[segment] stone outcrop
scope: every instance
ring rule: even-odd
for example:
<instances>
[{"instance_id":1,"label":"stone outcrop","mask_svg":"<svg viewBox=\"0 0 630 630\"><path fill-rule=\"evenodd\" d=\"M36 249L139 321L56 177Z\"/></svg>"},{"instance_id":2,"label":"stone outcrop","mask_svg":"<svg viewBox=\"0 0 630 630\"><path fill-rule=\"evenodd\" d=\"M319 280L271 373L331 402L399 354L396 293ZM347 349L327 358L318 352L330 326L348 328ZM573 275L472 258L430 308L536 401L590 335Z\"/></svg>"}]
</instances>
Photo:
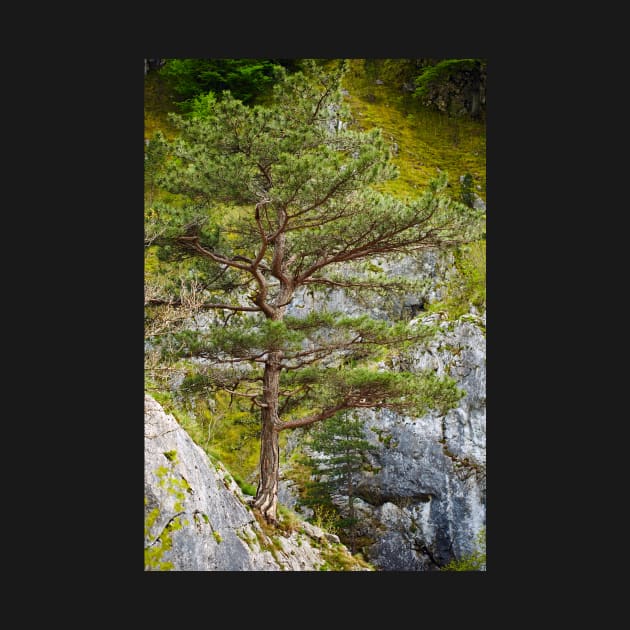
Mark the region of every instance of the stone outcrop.
<instances>
[{"instance_id":1,"label":"stone outcrop","mask_svg":"<svg viewBox=\"0 0 630 630\"><path fill-rule=\"evenodd\" d=\"M433 570L473 552L477 536L485 524L486 478L485 437L485 318L467 314L455 322L441 322L440 334L426 352L408 356L406 370L433 369L439 374L446 373L457 379L459 387L466 392L459 405L445 416L429 415L419 418L401 416L387 410L363 410L369 440L380 448L370 455L371 465L378 472L362 473L356 480L356 494L359 498L354 505L360 519L358 535L364 537L366 555L380 570ZM347 497L340 495L334 498L341 509L347 502Z\"/></svg>"},{"instance_id":2,"label":"stone outcrop","mask_svg":"<svg viewBox=\"0 0 630 630\"><path fill-rule=\"evenodd\" d=\"M145 570L206 571L267 571L290 570L305 571L335 569L335 561L343 564L345 570L367 570L353 559L337 537L311 524L299 522L285 531L266 532L256 519L239 487L221 465L211 462L205 453L189 436L172 415L166 414L163 409L152 397L145 394L145 549L163 550L158 560L145 564Z\"/></svg>"}]
</instances>

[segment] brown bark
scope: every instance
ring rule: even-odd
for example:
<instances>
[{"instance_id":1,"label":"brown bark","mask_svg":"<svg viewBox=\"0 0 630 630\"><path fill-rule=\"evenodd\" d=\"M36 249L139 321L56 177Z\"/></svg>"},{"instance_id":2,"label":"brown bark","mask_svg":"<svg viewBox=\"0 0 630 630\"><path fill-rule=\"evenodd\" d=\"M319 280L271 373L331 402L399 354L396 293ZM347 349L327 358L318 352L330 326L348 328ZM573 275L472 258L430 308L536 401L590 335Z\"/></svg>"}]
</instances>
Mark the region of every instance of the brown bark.
<instances>
[{"instance_id":1,"label":"brown bark","mask_svg":"<svg viewBox=\"0 0 630 630\"><path fill-rule=\"evenodd\" d=\"M279 471L279 449L278 432L274 424L273 418L268 407L261 410L262 419L260 461L260 476L256 496L253 504L268 522L272 523L276 521L277 500Z\"/></svg>"},{"instance_id":2,"label":"brown bark","mask_svg":"<svg viewBox=\"0 0 630 630\"><path fill-rule=\"evenodd\" d=\"M277 499L279 475L279 420L278 411L281 352L271 352L265 366L263 381L263 399L266 406L261 409L262 426L261 431L260 462L260 476L256 495L253 504L268 522L272 523L276 522Z\"/></svg>"}]
</instances>

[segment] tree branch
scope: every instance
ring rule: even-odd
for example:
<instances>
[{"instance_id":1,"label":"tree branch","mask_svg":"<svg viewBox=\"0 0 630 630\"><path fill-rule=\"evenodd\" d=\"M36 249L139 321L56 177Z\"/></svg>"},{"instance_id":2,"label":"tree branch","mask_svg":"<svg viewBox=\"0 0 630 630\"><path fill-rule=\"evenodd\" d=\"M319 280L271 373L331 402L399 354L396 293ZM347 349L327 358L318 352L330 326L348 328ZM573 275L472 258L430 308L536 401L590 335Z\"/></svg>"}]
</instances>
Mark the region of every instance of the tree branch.
<instances>
[{"instance_id":1,"label":"tree branch","mask_svg":"<svg viewBox=\"0 0 630 630\"><path fill-rule=\"evenodd\" d=\"M270 203L269 201L262 201L257 203L255 207L255 218L259 231L261 238L262 243L261 248L257 256L251 264L251 268L252 272L256 270L262 259L267 249L268 243L267 236L261 222L260 217L260 213L259 206Z\"/></svg>"},{"instance_id":2,"label":"tree branch","mask_svg":"<svg viewBox=\"0 0 630 630\"><path fill-rule=\"evenodd\" d=\"M201 303L194 308L199 309L221 309L237 311L241 311L258 312L262 310L258 307L235 306L224 304L219 304ZM169 300L154 298L147 300L145 300L144 305L159 305L182 306L182 299L174 300Z\"/></svg>"},{"instance_id":3,"label":"tree branch","mask_svg":"<svg viewBox=\"0 0 630 630\"><path fill-rule=\"evenodd\" d=\"M179 236L176 240L181 243L196 251L202 255L216 262L238 269L245 271L250 271L251 267L226 258L208 250L201 246L199 236Z\"/></svg>"},{"instance_id":4,"label":"tree branch","mask_svg":"<svg viewBox=\"0 0 630 630\"><path fill-rule=\"evenodd\" d=\"M386 289L388 288L393 289L401 289L406 287L403 283L389 282L368 282L338 281L326 278L318 277L313 278L308 278L304 280L302 284L320 284L345 288L357 287L361 288Z\"/></svg>"},{"instance_id":5,"label":"tree branch","mask_svg":"<svg viewBox=\"0 0 630 630\"><path fill-rule=\"evenodd\" d=\"M224 387L223 389L232 395L248 398L252 400L252 403L261 408L265 408L269 406L267 403L263 403L258 400L259 392L253 394L240 392Z\"/></svg>"},{"instance_id":6,"label":"tree branch","mask_svg":"<svg viewBox=\"0 0 630 630\"><path fill-rule=\"evenodd\" d=\"M284 422L276 422L276 429L280 431L309 425L319 421L324 420L334 415L339 411L346 409L351 408L345 401L343 403L327 409L319 413L315 414L296 420Z\"/></svg>"}]
</instances>

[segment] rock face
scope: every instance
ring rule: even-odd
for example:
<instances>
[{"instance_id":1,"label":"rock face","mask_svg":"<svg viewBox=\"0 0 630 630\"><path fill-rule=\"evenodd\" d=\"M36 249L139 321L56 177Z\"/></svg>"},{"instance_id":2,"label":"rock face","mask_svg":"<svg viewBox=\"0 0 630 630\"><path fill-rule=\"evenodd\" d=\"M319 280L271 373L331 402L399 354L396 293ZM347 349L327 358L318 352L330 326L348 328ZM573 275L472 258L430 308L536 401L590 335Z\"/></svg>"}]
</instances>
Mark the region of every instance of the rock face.
<instances>
[{"instance_id":1,"label":"rock face","mask_svg":"<svg viewBox=\"0 0 630 630\"><path fill-rule=\"evenodd\" d=\"M387 410L378 411L362 410L361 414L366 420L367 438L379 448L370 458L372 466L381 471L374 474L364 473L355 480L357 500L355 510L360 521L357 535L364 538L366 556L381 570L427 571L436 569L475 550L476 537L485 524L486 481L485 468L486 395L485 390L486 372L485 313L481 317L474 310L455 322L441 321L438 314L426 315L423 304L441 299L441 283L452 263L452 257L445 253L427 252L416 259L408 257L387 264L377 261L391 276L425 278L428 284L422 294L405 296L399 304L376 299L367 307L354 301L338 289L323 296L304 294L286 310L297 317L319 307L356 315L367 312L377 319L416 318L421 321L439 323L440 333L426 351L412 353L399 363L400 367L413 372L429 368L456 379L458 387L466 392L458 407L442 417L430 414L422 418L400 416ZM281 484L282 500L293 506L296 499L290 483ZM343 513L347 504L347 496L332 497Z\"/></svg>"},{"instance_id":2,"label":"rock face","mask_svg":"<svg viewBox=\"0 0 630 630\"><path fill-rule=\"evenodd\" d=\"M415 280L423 279L424 288L417 294L405 295L401 298L387 299L371 295L368 303L361 303L346 294L343 289L331 289L324 291L312 291L302 286L297 290L294 300L286 308L286 314L295 317L305 317L311 312L321 309L339 312L352 316L367 314L372 318L384 320L405 318L410 319L423 309L423 303L441 299L440 279L444 278L453 263L453 255L447 252L428 251L417 257L403 256L390 260L376 258L372 261L378 268L391 277L411 278Z\"/></svg>"},{"instance_id":3,"label":"rock face","mask_svg":"<svg viewBox=\"0 0 630 630\"><path fill-rule=\"evenodd\" d=\"M418 419L400 416L387 410L364 412L368 438L380 448L369 457L377 473L363 473L357 480L355 509L361 516L360 536L371 542L366 548L367 556L380 570L434 570L475 550L475 538L485 525L486 467L485 450L485 318L467 314L454 323L443 322L440 326L442 332L428 352L408 357L408 370L432 368L440 374L447 373L457 379L459 387L467 392L458 407L444 416L428 415ZM347 498L340 495L334 498L341 509Z\"/></svg>"},{"instance_id":4,"label":"rock face","mask_svg":"<svg viewBox=\"0 0 630 630\"><path fill-rule=\"evenodd\" d=\"M421 95L421 100L425 105L430 106L454 116L460 116L466 114L476 117L485 112L486 106L486 91L487 73L486 64L479 61L467 61L463 61L455 68L425 85Z\"/></svg>"},{"instance_id":5,"label":"rock face","mask_svg":"<svg viewBox=\"0 0 630 630\"><path fill-rule=\"evenodd\" d=\"M164 549L159 561L171 563L168 569L178 571L246 571L317 570L329 568L332 556L342 556L349 570L364 570L355 562L354 567L345 547L339 544L339 539L308 523L302 523L292 531L268 536L259 525L238 486L221 466L212 464L202 449L196 445L172 415L168 415L152 397L145 395L145 549ZM156 563L149 563L144 570L164 570Z\"/></svg>"}]
</instances>

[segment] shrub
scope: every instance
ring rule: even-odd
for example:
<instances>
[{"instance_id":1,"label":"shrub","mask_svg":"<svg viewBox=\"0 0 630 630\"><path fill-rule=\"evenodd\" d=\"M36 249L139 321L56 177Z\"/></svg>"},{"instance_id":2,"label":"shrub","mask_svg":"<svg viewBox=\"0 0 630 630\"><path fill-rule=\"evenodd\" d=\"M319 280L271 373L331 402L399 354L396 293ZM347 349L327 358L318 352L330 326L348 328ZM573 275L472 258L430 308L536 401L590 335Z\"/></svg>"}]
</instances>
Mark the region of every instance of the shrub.
<instances>
[{"instance_id":1,"label":"shrub","mask_svg":"<svg viewBox=\"0 0 630 630\"><path fill-rule=\"evenodd\" d=\"M486 541L485 528L481 528L476 538L476 549L470 554L463 557L459 560L454 559L441 569L443 571L486 571Z\"/></svg>"}]
</instances>

